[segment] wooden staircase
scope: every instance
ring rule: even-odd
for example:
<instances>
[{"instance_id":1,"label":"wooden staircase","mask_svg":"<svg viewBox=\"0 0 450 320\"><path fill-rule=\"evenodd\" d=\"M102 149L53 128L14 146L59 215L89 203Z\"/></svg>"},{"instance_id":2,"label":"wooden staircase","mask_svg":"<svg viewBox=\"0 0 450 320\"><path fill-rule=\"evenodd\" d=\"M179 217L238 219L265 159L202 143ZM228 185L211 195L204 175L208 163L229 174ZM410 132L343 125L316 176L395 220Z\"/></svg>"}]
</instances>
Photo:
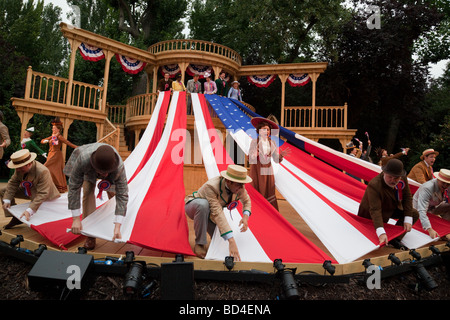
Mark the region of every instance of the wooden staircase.
<instances>
[{"instance_id":1,"label":"wooden staircase","mask_svg":"<svg viewBox=\"0 0 450 320\"><path fill-rule=\"evenodd\" d=\"M123 161L130 155L131 151L130 152L126 142L125 133L124 124L114 124L120 129L119 142L119 146L118 151Z\"/></svg>"}]
</instances>

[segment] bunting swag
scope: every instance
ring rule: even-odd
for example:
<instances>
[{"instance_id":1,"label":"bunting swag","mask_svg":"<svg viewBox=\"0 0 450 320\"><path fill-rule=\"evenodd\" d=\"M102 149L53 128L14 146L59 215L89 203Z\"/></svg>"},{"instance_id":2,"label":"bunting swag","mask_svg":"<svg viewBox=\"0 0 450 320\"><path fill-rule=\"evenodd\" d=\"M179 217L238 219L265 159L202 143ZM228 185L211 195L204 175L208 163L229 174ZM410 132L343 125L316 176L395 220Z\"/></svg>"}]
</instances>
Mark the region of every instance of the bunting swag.
<instances>
[{"instance_id":1,"label":"bunting swag","mask_svg":"<svg viewBox=\"0 0 450 320\"><path fill-rule=\"evenodd\" d=\"M297 230L250 185L246 184L246 188L252 203L252 213L250 219L250 228L246 232L240 233L238 224L242 216L242 204L233 210L223 209L232 230L236 240L242 261L271 262L281 258L283 262L296 263L322 263L327 260L335 261L312 243ZM192 94L195 122L208 179L218 176L221 171L226 170L227 165L233 163L222 144L210 117L204 94ZM211 242L206 258L222 260L230 254L227 242L222 239L216 229Z\"/></svg>"},{"instance_id":2,"label":"bunting swag","mask_svg":"<svg viewBox=\"0 0 450 320\"><path fill-rule=\"evenodd\" d=\"M295 87L299 86L303 86L307 84L310 80L310 78L308 74L290 74L287 79L287 81L291 86Z\"/></svg>"},{"instance_id":3,"label":"bunting swag","mask_svg":"<svg viewBox=\"0 0 450 320\"><path fill-rule=\"evenodd\" d=\"M276 76L277 75L256 75L252 76L247 76L248 81L258 87L267 87L275 80Z\"/></svg>"},{"instance_id":4,"label":"bunting swag","mask_svg":"<svg viewBox=\"0 0 450 320\"><path fill-rule=\"evenodd\" d=\"M315 177L334 189L335 193L327 194L327 197L347 212L357 215L357 209L362 198L361 190L354 192L360 188L355 189L351 188L347 185L344 191L335 184L333 187L333 175L330 175L323 179L318 176ZM339 163L334 162L333 155L336 155L339 161L341 154L350 159L348 160L354 160L354 158L331 149L316 142L310 141L312 143L323 152L314 152L314 157L310 157L301 162L301 166L306 166L308 163L318 167L321 171L326 172L328 166L317 159L319 154L324 154L326 159L331 160L331 165L339 168ZM419 223L415 223L411 232L406 233L401 242L408 248L417 248L434 241L421 227ZM433 226L439 229L434 229L440 234L446 234L450 233L450 222L446 221L441 218L430 215L434 222ZM297 150L291 148L292 152L291 156L288 161L283 161L281 165L294 171L300 166ZM300 143L295 139L288 139L294 135L284 128L280 127L281 136L287 137L289 142L293 141L300 149L305 150L305 145ZM363 172L363 168L370 169L375 169L381 171L380 167L360 159L356 159L355 166L361 164L360 172ZM259 116L238 101L232 100L233 104L238 105L240 109L253 116ZM421 184L409 179L410 189L416 188ZM356 200L353 204L347 200L340 198L341 194ZM365 185L358 182L353 178L348 181L362 185L365 190ZM234 120L244 116L233 113ZM310 167L304 172L312 173L313 169ZM375 175L379 173L366 173L367 176ZM343 176L337 180L346 181ZM397 221L390 221L389 224L395 224ZM332 155L327 155L326 151L332 152ZM282 149L286 147L284 143L280 148ZM342 175L343 173L338 170L335 171ZM313 181L308 180L309 183L314 185ZM296 166L292 166L291 163L296 163ZM322 193L324 193L328 190L325 188ZM228 124L227 128L233 127ZM355 202L358 206L355 207ZM392 236L387 235L392 239ZM319 161L318 164L314 162Z\"/></svg>"},{"instance_id":5,"label":"bunting swag","mask_svg":"<svg viewBox=\"0 0 450 320\"><path fill-rule=\"evenodd\" d=\"M119 54L115 54L117 61L119 62L122 67L123 71L124 71L131 74L136 74L138 73L145 67L146 63L135 59L129 58Z\"/></svg>"},{"instance_id":6,"label":"bunting swag","mask_svg":"<svg viewBox=\"0 0 450 320\"><path fill-rule=\"evenodd\" d=\"M186 71L189 75L193 76L197 74L197 76L198 74L200 79L203 79L207 73L211 74L211 72L212 68L210 66L198 65L194 64L190 64L187 69Z\"/></svg>"},{"instance_id":7,"label":"bunting swag","mask_svg":"<svg viewBox=\"0 0 450 320\"><path fill-rule=\"evenodd\" d=\"M174 78L176 75L177 74L181 72L181 69L179 68L178 64L173 64L169 65L165 65L161 66L160 71L161 69L161 73L164 77L165 74L169 74L170 76L170 78Z\"/></svg>"},{"instance_id":8,"label":"bunting swag","mask_svg":"<svg viewBox=\"0 0 450 320\"><path fill-rule=\"evenodd\" d=\"M79 51L84 60L93 61L98 61L104 59L105 56L102 49L100 48L81 43L79 47Z\"/></svg>"}]
</instances>

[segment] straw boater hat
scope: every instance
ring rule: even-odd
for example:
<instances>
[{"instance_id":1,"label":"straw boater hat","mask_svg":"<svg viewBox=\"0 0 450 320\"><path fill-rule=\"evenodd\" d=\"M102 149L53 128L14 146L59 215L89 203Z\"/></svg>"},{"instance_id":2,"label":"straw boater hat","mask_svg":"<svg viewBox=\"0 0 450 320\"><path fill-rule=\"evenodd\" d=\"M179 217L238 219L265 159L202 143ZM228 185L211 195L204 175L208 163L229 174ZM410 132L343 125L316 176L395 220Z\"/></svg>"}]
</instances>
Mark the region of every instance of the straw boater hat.
<instances>
[{"instance_id":1,"label":"straw boater hat","mask_svg":"<svg viewBox=\"0 0 450 320\"><path fill-rule=\"evenodd\" d=\"M406 170L405 172L403 164L400 160L393 158L388 161L382 168L383 172L396 177L405 176L406 174Z\"/></svg>"},{"instance_id":2,"label":"straw boater hat","mask_svg":"<svg viewBox=\"0 0 450 320\"><path fill-rule=\"evenodd\" d=\"M438 179L446 183L450 184L450 170L446 169L442 169L438 172L434 173L434 176Z\"/></svg>"},{"instance_id":3,"label":"straw boater hat","mask_svg":"<svg viewBox=\"0 0 450 320\"><path fill-rule=\"evenodd\" d=\"M247 174L247 169L241 166L237 165L229 165L225 171L220 172L220 175L228 180L240 183L248 183L252 182L252 180Z\"/></svg>"},{"instance_id":4,"label":"straw boater hat","mask_svg":"<svg viewBox=\"0 0 450 320\"><path fill-rule=\"evenodd\" d=\"M423 158L429 155L434 153L437 157L439 154L439 152L434 150L435 149L426 149L420 157L421 160L425 159Z\"/></svg>"},{"instance_id":5,"label":"straw boater hat","mask_svg":"<svg viewBox=\"0 0 450 320\"><path fill-rule=\"evenodd\" d=\"M31 152L27 149L23 149L13 153L10 158L10 160L7 165L10 169L14 169L22 167L30 163L36 158L37 154L33 152Z\"/></svg>"},{"instance_id":6,"label":"straw boater hat","mask_svg":"<svg viewBox=\"0 0 450 320\"><path fill-rule=\"evenodd\" d=\"M90 161L92 166L96 171L107 172L109 173L116 170L119 164L119 157L112 147L108 145L103 145L99 147L91 154Z\"/></svg>"},{"instance_id":7,"label":"straw boater hat","mask_svg":"<svg viewBox=\"0 0 450 320\"><path fill-rule=\"evenodd\" d=\"M258 128L258 126L261 122L265 122L268 123L271 129L271 130L275 130L279 129L279 126L274 122L266 118L260 117L255 117L251 119L251 124L256 128Z\"/></svg>"}]
</instances>

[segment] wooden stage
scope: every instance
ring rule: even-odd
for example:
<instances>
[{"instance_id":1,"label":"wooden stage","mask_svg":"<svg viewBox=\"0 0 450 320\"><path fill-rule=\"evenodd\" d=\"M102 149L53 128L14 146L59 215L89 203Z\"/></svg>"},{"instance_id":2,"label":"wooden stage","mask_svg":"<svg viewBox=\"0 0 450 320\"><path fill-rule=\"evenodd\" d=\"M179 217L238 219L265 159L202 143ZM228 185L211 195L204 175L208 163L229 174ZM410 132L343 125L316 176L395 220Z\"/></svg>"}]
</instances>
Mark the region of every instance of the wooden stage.
<instances>
[{"instance_id":1,"label":"wooden stage","mask_svg":"<svg viewBox=\"0 0 450 320\"><path fill-rule=\"evenodd\" d=\"M120 244L100 239L97 239L97 247L92 251L87 251L97 259L101 259L107 256L118 257L125 257L126 251L133 251L137 260L142 260L148 263L154 263L159 265L162 263L171 263L174 259L176 254L152 250L129 244ZM390 253L394 253L401 260L407 260L411 258L409 252L395 249L391 247L382 247L361 258L356 261L350 263L335 265L336 269L335 275L343 275L364 272L365 269L361 262L365 259L370 258L372 263L384 267L391 265L391 261L387 258ZM0 240L9 243L11 239L21 234L25 240L19 245L23 248L34 250L41 244L45 244L48 250L65 251L61 250L35 231L25 224L19 225L4 231L3 226L7 224L11 218L6 218L3 213L0 213L0 226L2 234ZM286 200L279 198L279 208L284 217L304 235L331 257L332 256L321 242ZM199 270L204 270L227 271L224 265L224 261L210 260L205 260L195 257L185 257L185 261L189 261L194 263L194 269ZM236 262L233 270L258 270L266 272L274 272L273 263ZM291 264L283 262L288 268L297 268L297 272L308 271L316 272L320 274L324 274L324 270L321 264ZM77 252L79 247L83 246L85 237L82 236L67 246L68 252ZM193 249L194 244L193 221L187 217L190 233L190 242ZM446 246L444 241L439 241L432 244L442 252L449 251L450 249ZM423 258L430 256L431 252L427 247L416 249ZM0 187L6 186L6 183L0 183ZM26 201L18 199L18 204Z\"/></svg>"}]
</instances>

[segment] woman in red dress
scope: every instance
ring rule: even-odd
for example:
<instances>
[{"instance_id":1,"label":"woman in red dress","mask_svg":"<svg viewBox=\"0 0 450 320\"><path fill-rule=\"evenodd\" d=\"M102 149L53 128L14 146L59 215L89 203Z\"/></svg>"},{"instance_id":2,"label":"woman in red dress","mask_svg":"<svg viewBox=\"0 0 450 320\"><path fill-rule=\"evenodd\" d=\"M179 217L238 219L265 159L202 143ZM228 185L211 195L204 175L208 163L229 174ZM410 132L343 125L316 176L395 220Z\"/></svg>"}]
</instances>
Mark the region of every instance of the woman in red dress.
<instances>
[{"instance_id":1,"label":"woman in red dress","mask_svg":"<svg viewBox=\"0 0 450 320\"><path fill-rule=\"evenodd\" d=\"M61 135L63 128L59 118L55 118L55 119L52 123L52 135L48 137L41 140L42 145L43 144L49 143L49 149L48 153L47 160L44 164L49 170L51 174L54 183L61 194L67 192L67 184L66 177L63 172L64 164L64 160L62 152L62 142L73 148L77 148L78 147L66 139Z\"/></svg>"}]
</instances>

